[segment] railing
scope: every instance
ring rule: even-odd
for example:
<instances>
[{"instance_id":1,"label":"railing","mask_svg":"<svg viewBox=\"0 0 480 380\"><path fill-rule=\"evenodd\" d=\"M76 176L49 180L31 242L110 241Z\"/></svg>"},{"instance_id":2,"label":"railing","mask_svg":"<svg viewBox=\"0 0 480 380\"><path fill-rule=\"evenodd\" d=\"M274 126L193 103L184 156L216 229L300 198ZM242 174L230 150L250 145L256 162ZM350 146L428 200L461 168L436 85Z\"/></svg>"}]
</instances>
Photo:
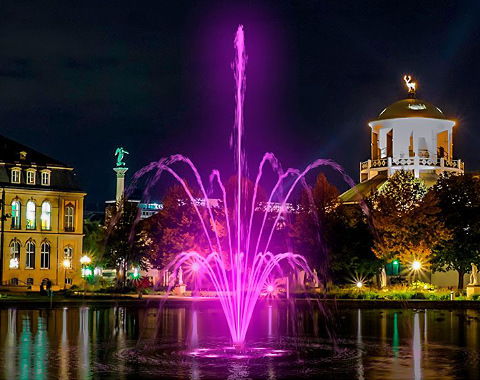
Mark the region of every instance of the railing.
<instances>
[{"instance_id":1,"label":"railing","mask_svg":"<svg viewBox=\"0 0 480 380\"><path fill-rule=\"evenodd\" d=\"M456 169L463 171L465 167L463 162L460 160L449 160L438 158L432 158L420 157L416 158L412 157L408 157L406 158L385 158L374 160L368 160L360 163L361 171L368 170L372 168L385 168L389 166L389 160L391 162L390 166L413 166L417 164L420 166L429 166L449 168Z\"/></svg>"}]
</instances>

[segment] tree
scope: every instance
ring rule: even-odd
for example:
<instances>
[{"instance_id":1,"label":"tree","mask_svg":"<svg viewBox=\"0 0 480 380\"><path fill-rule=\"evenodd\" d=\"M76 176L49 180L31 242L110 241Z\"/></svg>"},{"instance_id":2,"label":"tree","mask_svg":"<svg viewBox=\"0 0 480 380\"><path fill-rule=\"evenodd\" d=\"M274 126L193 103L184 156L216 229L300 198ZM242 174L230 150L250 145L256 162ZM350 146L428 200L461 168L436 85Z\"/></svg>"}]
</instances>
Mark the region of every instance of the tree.
<instances>
[{"instance_id":1,"label":"tree","mask_svg":"<svg viewBox=\"0 0 480 380\"><path fill-rule=\"evenodd\" d=\"M433 189L434 194L438 200L438 204L440 208L440 214L446 225L452 232L452 239L442 242L434 252L432 262L434 270L443 271L455 269L459 274L458 287L461 290L464 286L464 274L468 272L471 267L471 263L478 263L480 260L480 181L472 176L472 174L467 173L462 175L442 175Z\"/></svg>"},{"instance_id":2,"label":"tree","mask_svg":"<svg viewBox=\"0 0 480 380\"><path fill-rule=\"evenodd\" d=\"M126 275L129 265L141 266L141 268L146 268L145 251L145 241L142 232L144 224L140 221L137 203L131 202L127 198L123 198L114 206L110 207L107 211L105 226L105 249L103 258L106 264L122 269L123 273L123 285L125 285L126 279Z\"/></svg>"},{"instance_id":3,"label":"tree","mask_svg":"<svg viewBox=\"0 0 480 380\"><path fill-rule=\"evenodd\" d=\"M294 250L298 253L308 258L312 266L325 273L328 263L327 235L329 216L336 206L338 197L338 191L335 186L330 184L322 172L317 177L314 187L311 191L307 189L303 191L300 197L299 211L296 216L292 227L291 236L293 240Z\"/></svg>"},{"instance_id":4,"label":"tree","mask_svg":"<svg viewBox=\"0 0 480 380\"><path fill-rule=\"evenodd\" d=\"M102 255L104 246L103 242L104 238L104 230L101 224L97 221L92 221L88 219L84 221L83 230L84 234L83 241L83 252L87 253L90 258L97 258Z\"/></svg>"},{"instance_id":5,"label":"tree","mask_svg":"<svg viewBox=\"0 0 480 380\"><path fill-rule=\"evenodd\" d=\"M194 250L200 253L204 252L208 247L204 230L202 226L200 218L196 212L193 204L182 185L174 185L168 189L162 202L164 208L153 216L146 220L144 231L150 263L157 268L161 268L171 262L177 254L187 251ZM208 230L211 226L206 217L204 217L205 208L200 206L199 209L202 213L202 217ZM195 197L199 195L189 187L189 190Z\"/></svg>"},{"instance_id":6,"label":"tree","mask_svg":"<svg viewBox=\"0 0 480 380\"><path fill-rule=\"evenodd\" d=\"M377 258L372 251L373 243L373 235L366 216L361 208L357 205L340 205L334 209L329 218L329 224L326 238L330 256L330 269L335 280L341 282L352 277L352 273L364 277L370 277L378 273L383 261Z\"/></svg>"},{"instance_id":7,"label":"tree","mask_svg":"<svg viewBox=\"0 0 480 380\"><path fill-rule=\"evenodd\" d=\"M405 263L417 260L428 262L433 248L442 241L449 239L450 235L439 215L440 210L433 192L429 192L421 179L415 178L411 172L401 170L396 172L377 192L371 194L367 202L370 204L375 237L373 250L377 257L386 260L396 257Z\"/></svg>"}]
</instances>

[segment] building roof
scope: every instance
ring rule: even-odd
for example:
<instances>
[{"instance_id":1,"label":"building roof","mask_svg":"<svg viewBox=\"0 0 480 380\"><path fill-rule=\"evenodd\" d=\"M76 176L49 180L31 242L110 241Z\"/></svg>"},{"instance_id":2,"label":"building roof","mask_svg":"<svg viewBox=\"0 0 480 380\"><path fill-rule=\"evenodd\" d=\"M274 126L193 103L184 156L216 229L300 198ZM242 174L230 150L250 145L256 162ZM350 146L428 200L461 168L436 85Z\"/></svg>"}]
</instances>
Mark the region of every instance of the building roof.
<instances>
[{"instance_id":1,"label":"building roof","mask_svg":"<svg viewBox=\"0 0 480 380\"><path fill-rule=\"evenodd\" d=\"M386 173L381 173L374 177L369 180L360 183L341 194L339 198L341 202L346 204L357 203L368 196L372 191L376 191L387 181L387 177Z\"/></svg>"},{"instance_id":2,"label":"building roof","mask_svg":"<svg viewBox=\"0 0 480 380\"><path fill-rule=\"evenodd\" d=\"M50 190L83 192L79 185L75 174L72 167L24 145L0 135L0 187L11 188L22 188L36 190ZM22 174L20 183L11 183L11 168L18 167L22 169L35 168L37 172L36 175L35 185L25 184L26 176ZM41 186L40 170L45 169L50 170L50 185L46 186Z\"/></svg>"},{"instance_id":3,"label":"building roof","mask_svg":"<svg viewBox=\"0 0 480 380\"><path fill-rule=\"evenodd\" d=\"M35 164L45 166L56 166L70 168L70 166L63 163L37 151L24 145L0 135L0 162L11 163L18 163L30 165ZM21 158L20 152L25 152L24 158Z\"/></svg>"},{"instance_id":4,"label":"building roof","mask_svg":"<svg viewBox=\"0 0 480 380\"><path fill-rule=\"evenodd\" d=\"M396 102L387 107L381 112L376 120L383 120L399 118L419 117L428 118L447 120L443 112L437 107L423 100L412 98L408 98Z\"/></svg>"}]
</instances>

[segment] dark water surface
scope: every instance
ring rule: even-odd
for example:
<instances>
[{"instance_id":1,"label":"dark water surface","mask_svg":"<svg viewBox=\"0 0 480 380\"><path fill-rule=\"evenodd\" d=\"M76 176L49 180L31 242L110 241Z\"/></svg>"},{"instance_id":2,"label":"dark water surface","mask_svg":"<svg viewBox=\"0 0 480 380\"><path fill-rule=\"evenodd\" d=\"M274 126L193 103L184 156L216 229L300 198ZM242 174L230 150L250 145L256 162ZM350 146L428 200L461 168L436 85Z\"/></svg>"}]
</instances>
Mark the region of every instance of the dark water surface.
<instances>
[{"instance_id":1,"label":"dark water surface","mask_svg":"<svg viewBox=\"0 0 480 380\"><path fill-rule=\"evenodd\" d=\"M334 312L336 349L332 345L322 314L307 307L292 309L284 305L262 303L257 308L249 331L246 352L237 352L229 349L229 334L223 314L216 303L197 302L184 306L167 304L159 314L157 308L92 306L31 310L19 307L0 310L0 379L159 379L163 378L192 379L287 379L291 378L336 379L480 379L480 310L339 310Z\"/></svg>"}]
</instances>

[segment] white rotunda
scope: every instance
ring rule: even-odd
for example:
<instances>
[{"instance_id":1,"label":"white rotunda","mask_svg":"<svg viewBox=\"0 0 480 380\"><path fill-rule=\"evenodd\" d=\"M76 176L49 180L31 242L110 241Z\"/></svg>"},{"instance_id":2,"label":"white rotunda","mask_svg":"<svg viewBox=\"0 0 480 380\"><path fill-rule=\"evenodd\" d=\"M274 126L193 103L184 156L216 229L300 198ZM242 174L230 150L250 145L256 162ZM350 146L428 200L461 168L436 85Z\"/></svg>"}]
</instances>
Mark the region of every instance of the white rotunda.
<instances>
[{"instance_id":1,"label":"white rotunda","mask_svg":"<svg viewBox=\"0 0 480 380\"><path fill-rule=\"evenodd\" d=\"M464 163L459 159L453 159L453 129L455 125L455 121L447 119L442 111L437 107L425 101L415 98L416 84L412 82L410 76L404 76L408 89L408 98L396 102L384 109L375 120L368 123L371 129L371 159L360 163L360 183L379 177L389 178L395 171L403 169L412 171L416 177L422 178L428 183L437 178L440 173L447 172L464 173Z\"/></svg>"}]
</instances>

